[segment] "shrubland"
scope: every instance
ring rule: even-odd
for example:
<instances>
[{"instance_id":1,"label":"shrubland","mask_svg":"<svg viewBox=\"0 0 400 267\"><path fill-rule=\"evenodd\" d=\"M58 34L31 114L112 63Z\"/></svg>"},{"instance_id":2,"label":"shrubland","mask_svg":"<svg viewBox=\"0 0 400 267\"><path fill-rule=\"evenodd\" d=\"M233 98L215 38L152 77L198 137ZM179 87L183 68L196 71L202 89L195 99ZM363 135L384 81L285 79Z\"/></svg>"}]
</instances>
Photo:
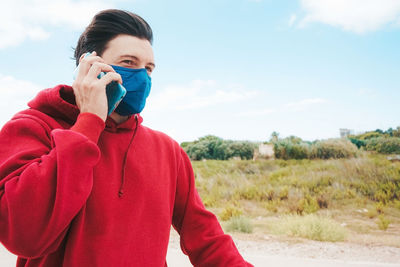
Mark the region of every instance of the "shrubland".
<instances>
[{"instance_id":1,"label":"shrubland","mask_svg":"<svg viewBox=\"0 0 400 267\"><path fill-rule=\"evenodd\" d=\"M185 142L180 145L185 149L185 150L188 155L192 160L213 159L221 160L225 160L233 158L248 159L252 159L257 145L256 143L247 141L239 141L225 140L215 136L209 135L200 138L193 142Z\"/></svg>"},{"instance_id":2,"label":"shrubland","mask_svg":"<svg viewBox=\"0 0 400 267\"><path fill-rule=\"evenodd\" d=\"M374 151L380 153L387 154L391 154L400 153L400 126L395 129L390 128L385 131L378 129L374 131L370 131L362 134L349 136L349 140L359 148L368 151Z\"/></svg>"},{"instance_id":3,"label":"shrubland","mask_svg":"<svg viewBox=\"0 0 400 267\"><path fill-rule=\"evenodd\" d=\"M400 163L388 161L384 155L363 152L356 158L344 158L324 160L320 159L284 160L234 160L222 161L218 160L196 161L192 162L196 178L196 185L200 195L206 207L216 213L220 220L231 226L226 229L232 229L232 219L237 225L244 224L246 229L250 229L249 221L244 221L244 217L256 224L258 219L265 220L272 218L279 218L278 222L273 222L255 228L255 232L259 231L273 234L286 232L281 229L273 228L275 224L288 226L286 234L311 238L316 235L329 236L324 233L295 234L288 229L297 225L286 223L288 218L300 218L312 214L316 216L305 222L314 222L317 228L305 228L317 230L324 225L330 225L336 228L339 237L328 237L328 241L344 240L347 230L358 231L363 228L358 225L364 223L368 225L363 233L374 230L381 231L400 228ZM347 227L340 226L345 220ZM352 222L355 216L357 221ZM343 232L339 229L344 227Z\"/></svg>"},{"instance_id":4,"label":"shrubland","mask_svg":"<svg viewBox=\"0 0 400 267\"><path fill-rule=\"evenodd\" d=\"M357 156L358 151L357 147L350 141L346 139L331 139L319 141L309 142L303 141L299 138L293 136L283 139L279 139L272 142L274 149L275 157L279 159L328 159L349 158Z\"/></svg>"},{"instance_id":5,"label":"shrubland","mask_svg":"<svg viewBox=\"0 0 400 267\"><path fill-rule=\"evenodd\" d=\"M227 231L238 231L248 233L258 233L293 236L323 241L366 240L370 242L379 242L386 235L385 244L400 246L400 240L391 236L400 236L400 162L391 162L386 155L400 153L400 127L393 129L372 131L339 139L317 140L312 142L306 141L294 136L279 139L279 134L274 132L268 142L272 146L275 154L273 159L254 159L254 153L260 143L244 141L232 141L209 135L192 142L186 142L181 144L192 160L197 188L205 206L217 215Z\"/></svg>"}]
</instances>

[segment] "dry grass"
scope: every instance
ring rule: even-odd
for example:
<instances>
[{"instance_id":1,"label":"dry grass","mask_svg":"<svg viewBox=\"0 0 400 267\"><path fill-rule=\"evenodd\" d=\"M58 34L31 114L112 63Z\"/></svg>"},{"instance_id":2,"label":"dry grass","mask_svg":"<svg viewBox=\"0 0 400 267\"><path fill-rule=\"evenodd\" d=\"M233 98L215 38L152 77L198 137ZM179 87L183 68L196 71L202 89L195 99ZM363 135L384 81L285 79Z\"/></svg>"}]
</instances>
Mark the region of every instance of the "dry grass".
<instances>
[{"instance_id":1,"label":"dry grass","mask_svg":"<svg viewBox=\"0 0 400 267\"><path fill-rule=\"evenodd\" d=\"M320 241L329 241L331 242L344 241L347 235L347 230L335 221L329 218L320 216L313 214L303 216L297 215L287 215L279 219L277 223L271 226L272 233L290 236L299 237Z\"/></svg>"},{"instance_id":2,"label":"dry grass","mask_svg":"<svg viewBox=\"0 0 400 267\"><path fill-rule=\"evenodd\" d=\"M252 233L253 231L253 226L251 220L243 216L237 216L233 217L226 223L225 228L228 232L235 232L248 233Z\"/></svg>"},{"instance_id":3,"label":"dry grass","mask_svg":"<svg viewBox=\"0 0 400 267\"><path fill-rule=\"evenodd\" d=\"M400 236L400 163L392 163L381 155L362 154L359 158L328 160L287 160L227 161L194 161L193 165L196 177L196 185L205 205L219 216L221 220L228 220L234 217L243 216L251 219L254 225L254 232L260 232L271 233L271 229L264 225L260 225L257 218L277 218L278 214L297 215L317 214L322 216L329 212L329 217L341 224L345 222L345 227L349 232L348 240L363 240L357 235L375 235L378 239L380 234L388 232ZM383 230L386 224L387 229Z\"/></svg>"}]
</instances>

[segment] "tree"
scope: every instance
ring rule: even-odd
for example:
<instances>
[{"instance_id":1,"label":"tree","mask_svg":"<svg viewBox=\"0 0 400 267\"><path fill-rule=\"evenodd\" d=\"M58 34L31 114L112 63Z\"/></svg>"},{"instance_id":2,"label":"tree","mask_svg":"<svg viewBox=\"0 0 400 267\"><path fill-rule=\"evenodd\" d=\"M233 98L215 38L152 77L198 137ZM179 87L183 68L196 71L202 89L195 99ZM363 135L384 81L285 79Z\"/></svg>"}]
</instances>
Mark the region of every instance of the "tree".
<instances>
[{"instance_id":1,"label":"tree","mask_svg":"<svg viewBox=\"0 0 400 267\"><path fill-rule=\"evenodd\" d=\"M192 160L211 159L226 160L233 157L239 157L242 159L252 159L256 145L250 142L246 141L238 141L224 140L216 136L211 135L207 135L198 139L197 141L192 142L188 142L182 143L182 148L184 148L187 153Z\"/></svg>"},{"instance_id":2,"label":"tree","mask_svg":"<svg viewBox=\"0 0 400 267\"><path fill-rule=\"evenodd\" d=\"M269 142L273 142L271 143L278 141L279 139L279 133L275 131L273 131L270 138Z\"/></svg>"}]
</instances>

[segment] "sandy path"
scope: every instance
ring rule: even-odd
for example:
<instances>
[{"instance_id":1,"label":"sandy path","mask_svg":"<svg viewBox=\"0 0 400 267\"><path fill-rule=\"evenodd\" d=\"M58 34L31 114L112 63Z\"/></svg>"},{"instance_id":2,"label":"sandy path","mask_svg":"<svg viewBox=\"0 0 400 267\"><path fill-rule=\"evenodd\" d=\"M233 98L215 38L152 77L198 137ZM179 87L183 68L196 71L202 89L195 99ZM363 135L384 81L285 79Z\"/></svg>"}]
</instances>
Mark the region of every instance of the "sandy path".
<instances>
[{"instance_id":1,"label":"sandy path","mask_svg":"<svg viewBox=\"0 0 400 267\"><path fill-rule=\"evenodd\" d=\"M245 259L256 266L305 267L320 267L318 266L330 267L400 267L400 248L381 246L367 246L345 243L328 243L311 241L307 241L300 243L294 243L272 240L267 238L255 241L249 240L245 240L240 236L234 236L235 243ZM167 256L167 262L170 267L188 267L192 266L187 256L180 251L179 244L179 236L172 230L169 248ZM0 245L0 267L15 266L16 257Z\"/></svg>"},{"instance_id":2,"label":"sandy path","mask_svg":"<svg viewBox=\"0 0 400 267\"><path fill-rule=\"evenodd\" d=\"M239 234L233 236L235 242L243 257L248 261L258 267L270 266L291 267L317 267L322 266L331 267L335 266L346 267L400 267L400 248L383 246L370 246L348 243L337 243L319 242L307 240L295 243L276 240L270 237L266 236L256 241L248 240L248 236ZM187 267L192 266L189 261L186 255L181 252L179 246L179 237L175 231L171 231L171 235L167 260L170 267Z\"/></svg>"},{"instance_id":3,"label":"sandy path","mask_svg":"<svg viewBox=\"0 0 400 267\"><path fill-rule=\"evenodd\" d=\"M340 260L318 259L297 258L291 257L280 256L262 255L256 255L252 254L242 253L243 257L257 267L267 267L271 266L288 267L321 267L319 266L328 267L394 267L400 266L400 264L382 263L373 262L347 261ZM168 266L173 267L190 267L192 266L190 262L185 255L183 255L181 251L177 249L169 249L167 259Z\"/></svg>"},{"instance_id":4,"label":"sandy path","mask_svg":"<svg viewBox=\"0 0 400 267\"><path fill-rule=\"evenodd\" d=\"M3 247L1 243L0 245L0 266L2 267L15 266L16 264L16 257Z\"/></svg>"}]
</instances>

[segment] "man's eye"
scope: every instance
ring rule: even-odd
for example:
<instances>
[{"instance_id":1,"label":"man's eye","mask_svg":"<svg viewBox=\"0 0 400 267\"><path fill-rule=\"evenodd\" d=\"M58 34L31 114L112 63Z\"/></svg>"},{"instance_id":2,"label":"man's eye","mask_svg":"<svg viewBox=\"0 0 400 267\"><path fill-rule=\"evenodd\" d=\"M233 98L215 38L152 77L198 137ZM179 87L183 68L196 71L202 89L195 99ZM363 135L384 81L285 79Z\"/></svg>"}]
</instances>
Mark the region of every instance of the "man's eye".
<instances>
[{"instance_id":1,"label":"man's eye","mask_svg":"<svg viewBox=\"0 0 400 267\"><path fill-rule=\"evenodd\" d=\"M124 60L123 63L125 63L129 65L133 63L131 60Z\"/></svg>"},{"instance_id":2,"label":"man's eye","mask_svg":"<svg viewBox=\"0 0 400 267\"><path fill-rule=\"evenodd\" d=\"M146 67L146 70L150 73L153 71L151 67Z\"/></svg>"}]
</instances>

